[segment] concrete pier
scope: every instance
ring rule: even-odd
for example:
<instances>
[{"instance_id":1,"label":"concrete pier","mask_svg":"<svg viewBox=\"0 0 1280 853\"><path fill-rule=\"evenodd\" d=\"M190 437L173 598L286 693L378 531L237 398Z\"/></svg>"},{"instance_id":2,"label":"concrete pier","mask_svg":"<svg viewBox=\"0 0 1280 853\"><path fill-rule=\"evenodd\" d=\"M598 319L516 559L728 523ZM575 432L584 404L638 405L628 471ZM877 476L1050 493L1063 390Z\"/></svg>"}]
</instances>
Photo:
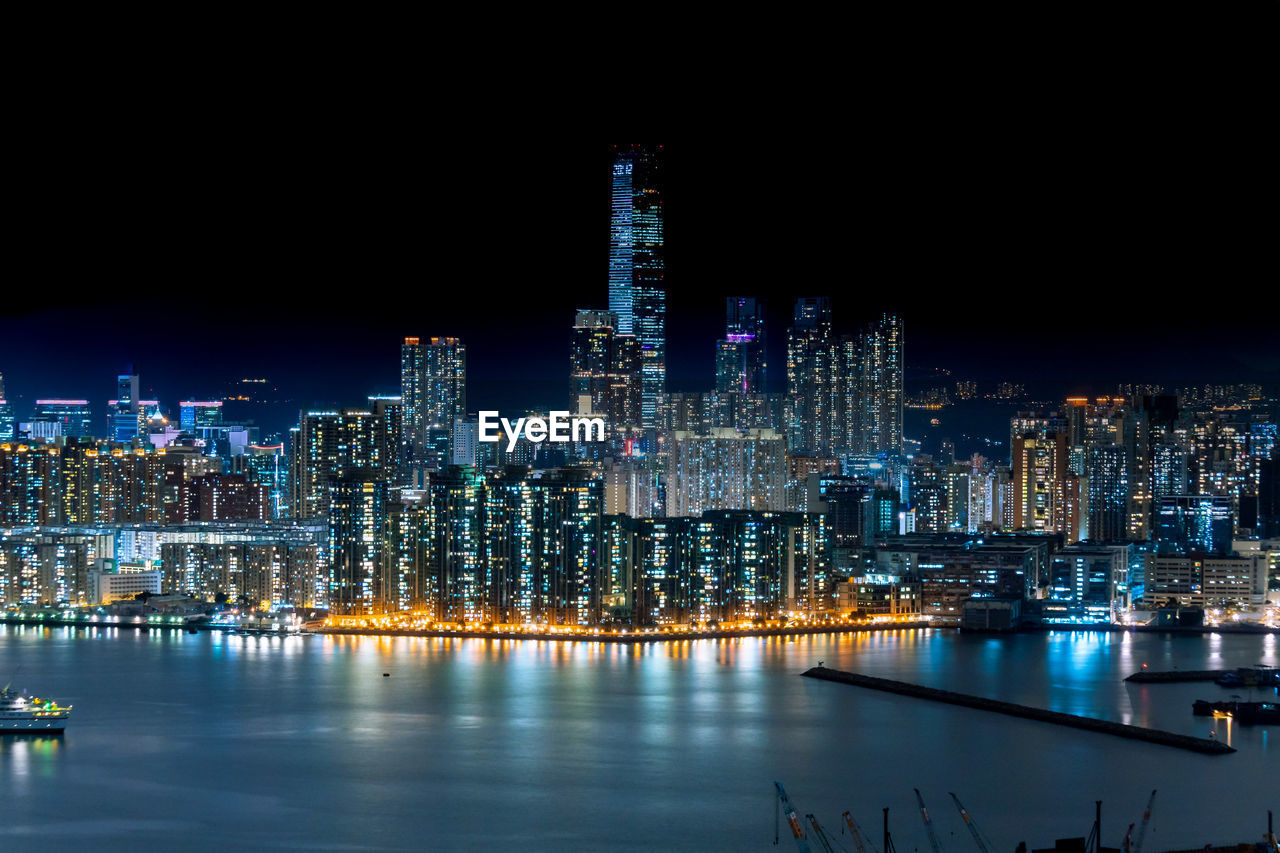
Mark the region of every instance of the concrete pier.
<instances>
[{"instance_id":1,"label":"concrete pier","mask_svg":"<svg viewBox=\"0 0 1280 853\"><path fill-rule=\"evenodd\" d=\"M1063 713L912 684L821 667L815 667L801 674L804 676L941 702L1129 738L1214 755L1236 752L1233 748L1219 741L1134 726L1093 718Z\"/></svg>"},{"instance_id":2,"label":"concrete pier","mask_svg":"<svg viewBox=\"0 0 1280 853\"><path fill-rule=\"evenodd\" d=\"M1132 674L1125 678L1125 682L1144 683L1166 683L1212 681L1229 671L1227 670L1209 670L1197 671L1193 670L1157 671L1143 670Z\"/></svg>"}]
</instances>

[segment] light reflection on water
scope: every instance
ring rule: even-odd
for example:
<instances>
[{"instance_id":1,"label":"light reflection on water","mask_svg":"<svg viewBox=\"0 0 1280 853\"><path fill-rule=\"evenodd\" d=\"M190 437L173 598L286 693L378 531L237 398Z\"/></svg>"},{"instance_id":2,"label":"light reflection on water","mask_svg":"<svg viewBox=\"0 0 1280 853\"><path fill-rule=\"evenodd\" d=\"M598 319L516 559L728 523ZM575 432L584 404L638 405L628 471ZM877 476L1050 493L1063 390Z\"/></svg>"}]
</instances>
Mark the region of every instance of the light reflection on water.
<instances>
[{"instance_id":1,"label":"light reflection on water","mask_svg":"<svg viewBox=\"0 0 1280 853\"><path fill-rule=\"evenodd\" d=\"M92 844L99 849L133 849L157 802L164 802L164 820L182 821L186 849L305 848L327 843L399 849L479 847L538 849L767 849L773 841L772 781L782 780L798 806L833 827L846 807L861 821L877 826L881 806L890 806L898 850L926 849L911 788L922 788L943 838L962 850L967 837L945 794L955 790L998 848L1049 846L1056 837L1087 835L1094 799L1106 801L1109 847L1140 813L1151 787L1162 789L1150 849L1186 848L1251 839L1253 831L1221 838L1222 827L1253 827L1263 821L1275 763L1264 729L1191 715L1191 701L1227 695L1213 684L1132 685L1121 680L1138 669L1201 669L1278 662L1276 637L1058 632L997 637L900 630L811 637L672 641L652 644L367 637L250 637L153 631L10 628L0 630L0 673L23 666L18 684L76 706L65 737L0 741L0 802L9 802L9 833L39 838L45 850ZM820 659L825 665L1075 713L1223 739L1241 752L1213 757L796 677ZM1202 807L1206 790L1215 791L1212 811Z\"/></svg>"}]
</instances>

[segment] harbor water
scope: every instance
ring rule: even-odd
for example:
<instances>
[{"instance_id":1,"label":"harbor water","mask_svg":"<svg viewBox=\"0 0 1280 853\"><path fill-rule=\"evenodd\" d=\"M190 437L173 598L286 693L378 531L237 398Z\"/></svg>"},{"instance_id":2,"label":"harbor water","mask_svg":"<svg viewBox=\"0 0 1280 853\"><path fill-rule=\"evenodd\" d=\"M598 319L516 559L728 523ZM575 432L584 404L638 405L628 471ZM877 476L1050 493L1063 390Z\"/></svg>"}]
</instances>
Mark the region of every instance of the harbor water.
<instances>
[{"instance_id":1,"label":"harbor water","mask_svg":"<svg viewBox=\"0 0 1280 853\"><path fill-rule=\"evenodd\" d=\"M990 637L935 630L618 645L591 643L320 636L277 638L175 632L7 626L0 629L0 679L75 708L64 736L0 738L0 813L8 843L42 849L503 850L767 850L775 838L774 780L782 781L800 814L812 812L848 851L854 845L839 829L846 808L879 843L882 808L887 806L898 853L929 849L912 788L922 790L946 853L977 851L947 794L955 791L997 851L1050 846L1055 838L1088 835L1096 800L1103 799L1103 842L1118 848L1128 824L1139 820L1151 789L1160 789L1144 849L1154 851L1261 840L1267 808L1280 809L1280 731L1192 715L1194 699L1261 698L1260 692L1205 683L1127 684L1122 678L1141 669L1224 669L1261 663L1280 666L1280 636L1066 631ZM1130 724L1225 740L1239 751L1213 756L801 677L821 660L825 666Z\"/></svg>"}]
</instances>

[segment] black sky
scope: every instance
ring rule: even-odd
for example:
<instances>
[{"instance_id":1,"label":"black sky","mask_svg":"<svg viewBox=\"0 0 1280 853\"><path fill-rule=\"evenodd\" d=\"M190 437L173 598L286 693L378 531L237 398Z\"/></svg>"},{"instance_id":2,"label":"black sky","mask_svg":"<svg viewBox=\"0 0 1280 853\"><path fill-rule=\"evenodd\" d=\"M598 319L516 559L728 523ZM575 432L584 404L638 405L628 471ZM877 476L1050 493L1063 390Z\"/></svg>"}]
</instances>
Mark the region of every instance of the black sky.
<instances>
[{"instance_id":1,"label":"black sky","mask_svg":"<svg viewBox=\"0 0 1280 853\"><path fill-rule=\"evenodd\" d=\"M115 373L132 362L148 392L166 402L213 395L239 375L269 376L297 405L358 403L366 394L397 391L399 337L459 334L469 343L471 409L559 405L567 393L567 336L575 308L607 305L608 143L520 129L478 137L416 133L259 131L226 123L165 134L43 138L30 148L13 196L12 264L0 324L0 369L21 418L38 396L111 397ZM956 378L1009 379L1107 391L1116 381L1280 383L1276 312L1264 299L1275 283L1274 158L1257 142L1206 131L1171 133L1138 120L1023 124L1008 117L966 125L865 126L857 135L836 134L835 127L666 139L670 386L677 390L708 387L727 294L759 295L769 302L772 377L780 389L786 321L796 295L831 295L838 328L851 329L884 308L906 316L909 382L942 365Z\"/></svg>"}]
</instances>

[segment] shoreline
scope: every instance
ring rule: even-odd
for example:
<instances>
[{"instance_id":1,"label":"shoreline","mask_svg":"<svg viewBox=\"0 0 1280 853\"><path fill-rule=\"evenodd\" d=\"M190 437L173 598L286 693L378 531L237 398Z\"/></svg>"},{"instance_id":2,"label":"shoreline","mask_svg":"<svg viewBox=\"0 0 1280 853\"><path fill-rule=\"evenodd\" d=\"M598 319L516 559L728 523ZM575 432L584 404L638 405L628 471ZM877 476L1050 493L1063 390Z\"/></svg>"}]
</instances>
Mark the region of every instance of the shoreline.
<instances>
[{"instance_id":1,"label":"shoreline","mask_svg":"<svg viewBox=\"0 0 1280 853\"><path fill-rule=\"evenodd\" d=\"M572 634L547 632L486 630L480 631L456 631L432 629L394 629L339 627L325 627L310 632L319 635L392 636L403 637L547 641L631 644L716 639L805 636L850 633L878 632L888 630L955 629L955 625L940 625L922 622L867 625L842 625L755 629L638 633L594 633Z\"/></svg>"},{"instance_id":2,"label":"shoreline","mask_svg":"<svg viewBox=\"0 0 1280 853\"><path fill-rule=\"evenodd\" d=\"M662 631L621 633L603 632L570 633L549 631L465 630L390 628L325 627L297 632L285 632L212 624L194 619L181 622L146 622L0 616L0 625L13 625L56 628L112 628L143 631L224 632L234 631L266 636L332 635L406 637L613 643L630 644L689 640L805 636L902 630L938 629L985 637L1015 636L1019 634L1055 632L1160 633L1191 636L1218 634L1261 636L1280 634L1280 629L1263 625L1173 626L1083 624L1026 625L1012 631L965 630L955 622L919 621L892 623L827 625L747 629L725 629L671 632Z\"/></svg>"}]
</instances>

